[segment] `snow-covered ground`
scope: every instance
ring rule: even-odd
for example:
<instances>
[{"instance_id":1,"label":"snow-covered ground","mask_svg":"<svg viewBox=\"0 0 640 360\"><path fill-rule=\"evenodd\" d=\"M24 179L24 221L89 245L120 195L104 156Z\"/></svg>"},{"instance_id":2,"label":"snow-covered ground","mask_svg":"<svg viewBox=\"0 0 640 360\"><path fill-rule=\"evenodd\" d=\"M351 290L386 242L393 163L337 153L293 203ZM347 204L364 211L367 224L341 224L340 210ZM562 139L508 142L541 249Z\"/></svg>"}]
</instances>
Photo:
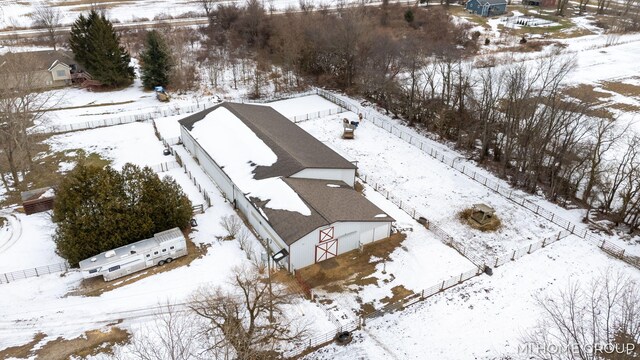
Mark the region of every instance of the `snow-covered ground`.
<instances>
[{"instance_id":1,"label":"snow-covered ground","mask_svg":"<svg viewBox=\"0 0 640 360\"><path fill-rule=\"evenodd\" d=\"M602 253L583 240L572 237L565 241L554 244L531 255L497 269L493 276L482 276L471 280L405 310L368 321L364 330L356 333L355 340L347 346L330 345L307 356L306 360L346 360L356 359L379 360L395 359L410 360L435 359L448 360L471 359L485 360L494 359L509 359L520 360L529 359L529 355L518 351L521 334L536 324L541 312L534 302L534 295L551 295L566 288L570 281L587 284L608 269L623 272L640 281L640 273L635 269Z\"/></svg>"},{"instance_id":2,"label":"snow-covered ground","mask_svg":"<svg viewBox=\"0 0 640 360\"><path fill-rule=\"evenodd\" d=\"M355 121L358 116L354 113L343 113L338 116L334 116L303 122L299 125L320 140L330 144L341 153L357 161L362 175L366 174L377 183L408 202L431 221L435 222L456 239L473 248L478 255L493 257L553 235L557 235L559 228L453 169L416 149L415 147L366 120L362 122L356 131L355 140L345 140L341 138L343 116ZM494 208L502 223L501 227L495 232L484 232L476 230L461 222L458 216L460 212L480 202Z\"/></svg>"},{"instance_id":3,"label":"snow-covered ground","mask_svg":"<svg viewBox=\"0 0 640 360\"><path fill-rule=\"evenodd\" d=\"M2 285L0 304L0 348L28 343L36 332L48 334L43 343L59 337L74 338L91 329L100 328L121 318L126 319L120 326L127 328L140 321L139 314L151 314L159 304L185 302L192 292L203 286L225 285L232 271L236 266L247 265L249 261L236 241L217 241L216 237L225 236L226 232L219 223L220 218L234 213L232 207L216 192L209 191L213 204L204 214L196 215L198 226L190 236L196 244L206 244L210 245L206 256L195 260L187 267L182 267L139 280L135 283L112 290L97 297L69 296L68 293L80 285L81 277L78 271L72 271L63 275L55 274L21 280ZM96 152L109 159L118 167L129 161L141 165L152 165L169 159L162 155L162 145L155 137L151 123L135 123L71 133L53 137L50 141L54 150L67 150L81 148L88 152ZM54 253L55 246L51 236L55 228L46 212L37 215L27 216L17 214L22 234L12 246L0 252L0 272L9 271L62 261ZM335 328L322 309L309 301L297 300L291 307L291 317L303 320L313 333L324 333ZM159 174L173 176L194 203L202 203L203 199L191 180L178 168ZM199 183L209 182L208 189L216 189L210 180L201 175L197 178ZM256 240L252 238L254 251L258 252L260 248ZM196 168L195 163L184 158L191 168Z\"/></svg>"}]
</instances>

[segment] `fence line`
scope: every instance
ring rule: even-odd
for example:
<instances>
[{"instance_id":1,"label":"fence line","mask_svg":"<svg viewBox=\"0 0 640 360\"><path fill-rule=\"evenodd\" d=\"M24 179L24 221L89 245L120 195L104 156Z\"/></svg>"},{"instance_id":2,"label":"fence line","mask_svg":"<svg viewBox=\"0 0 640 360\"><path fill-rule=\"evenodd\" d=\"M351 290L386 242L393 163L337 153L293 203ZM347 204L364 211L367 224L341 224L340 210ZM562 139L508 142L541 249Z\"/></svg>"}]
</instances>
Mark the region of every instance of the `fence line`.
<instances>
[{"instance_id":1,"label":"fence line","mask_svg":"<svg viewBox=\"0 0 640 360\"><path fill-rule=\"evenodd\" d=\"M488 264L497 267L502 266L508 262L513 261L526 255L534 252L549 245L567 237L572 234L569 232L565 230L561 231L555 236L548 237L515 250L510 251L502 256L498 256Z\"/></svg>"},{"instance_id":2,"label":"fence line","mask_svg":"<svg viewBox=\"0 0 640 360\"><path fill-rule=\"evenodd\" d=\"M175 161L171 161L158 164L149 166L154 172L160 173L168 171L172 169L179 168L181 167L179 163L178 162L174 160Z\"/></svg>"},{"instance_id":3,"label":"fence line","mask_svg":"<svg viewBox=\"0 0 640 360\"><path fill-rule=\"evenodd\" d=\"M61 263L44 266L28 269L21 270L12 272L0 274L0 284L4 284L18 280L33 277L39 277L39 276L67 271L69 269L69 265L65 262Z\"/></svg>"},{"instance_id":4,"label":"fence line","mask_svg":"<svg viewBox=\"0 0 640 360\"><path fill-rule=\"evenodd\" d=\"M212 206L212 202L210 197L205 187L198 183L196 178L187 167L178 154L172 149L170 150L174 156L179 167L183 169L185 174L189 177L193 184L203 196L206 203L202 205L203 207L202 211Z\"/></svg>"},{"instance_id":5,"label":"fence line","mask_svg":"<svg viewBox=\"0 0 640 360\"><path fill-rule=\"evenodd\" d=\"M84 130L130 123L151 120L155 118L194 113L211 107L216 105L220 102L212 101L207 101L183 106L171 107L163 109L155 108L151 111L147 111L133 114L110 118L79 123L53 125L45 127L41 132L54 134L75 131Z\"/></svg>"},{"instance_id":6,"label":"fence line","mask_svg":"<svg viewBox=\"0 0 640 360\"><path fill-rule=\"evenodd\" d=\"M631 256L624 254L624 249L610 241L600 238L589 231L588 227L574 223L551 211L546 209L522 196L515 194L511 186L502 185L486 177L460 161L461 158L445 155L443 150L435 148L426 141L422 140L422 136L416 135L403 130L389 121L375 115L373 111L364 109L357 105L344 101L328 91L321 89L315 89L318 95L350 111L363 114L368 121L407 142L433 158L458 171L509 200L553 223L572 234L587 240L596 245L603 251L622 260L640 270L640 258L636 256Z\"/></svg>"},{"instance_id":7,"label":"fence line","mask_svg":"<svg viewBox=\"0 0 640 360\"><path fill-rule=\"evenodd\" d=\"M427 299L450 288L460 284L466 281L482 274L484 272L480 269L473 269L466 272L439 281L432 286L415 293L397 302L387 304L381 308L362 316L363 327L366 323L366 320L368 320L379 317L391 312L398 311Z\"/></svg>"},{"instance_id":8,"label":"fence line","mask_svg":"<svg viewBox=\"0 0 640 360\"><path fill-rule=\"evenodd\" d=\"M324 345L334 340L339 333L345 331L353 331L359 328L360 324L359 320L355 320L341 326L335 330L330 331L320 335L307 338L304 345L292 350L286 351L282 354L286 358L293 358L302 354L306 351L311 350L314 348Z\"/></svg>"},{"instance_id":9,"label":"fence line","mask_svg":"<svg viewBox=\"0 0 640 360\"><path fill-rule=\"evenodd\" d=\"M414 208L410 206L409 202L401 199L397 197L376 182L371 175L366 174L361 171L361 169L358 169L358 179L372 187L372 188L401 209L415 220L422 224L428 229L432 231L440 241L453 248L472 263L480 269L484 269L485 263L483 259L470 252L462 243L457 241L444 230L435 223L429 220L426 216L421 214Z\"/></svg>"},{"instance_id":10,"label":"fence line","mask_svg":"<svg viewBox=\"0 0 640 360\"><path fill-rule=\"evenodd\" d=\"M334 108L310 113L288 117L291 120L295 123L298 123L306 121L324 117L344 112L346 111L343 107L338 107Z\"/></svg>"}]
</instances>

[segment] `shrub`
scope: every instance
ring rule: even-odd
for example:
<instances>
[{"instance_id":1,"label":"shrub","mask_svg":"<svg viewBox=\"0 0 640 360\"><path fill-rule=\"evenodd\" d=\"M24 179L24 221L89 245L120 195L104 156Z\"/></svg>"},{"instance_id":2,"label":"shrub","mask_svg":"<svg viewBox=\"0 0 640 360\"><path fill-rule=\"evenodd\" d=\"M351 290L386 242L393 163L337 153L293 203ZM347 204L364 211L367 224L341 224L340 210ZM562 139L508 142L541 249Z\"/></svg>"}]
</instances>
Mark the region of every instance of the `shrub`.
<instances>
[{"instance_id":1,"label":"shrub","mask_svg":"<svg viewBox=\"0 0 640 360\"><path fill-rule=\"evenodd\" d=\"M75 267L80 261L105 251L129 244L143 239L152 237L155 233L177 227L184 229L188 226L192 213L191 203L179 186L172 178L166 177L162 180L148 167L143 168L127 163L120 173L110 167L102 167L80 163L76 168L66 175L57 191L52 220L58 225L54 237L57 248L57 253Z\"/></svg>"}]
</instances>

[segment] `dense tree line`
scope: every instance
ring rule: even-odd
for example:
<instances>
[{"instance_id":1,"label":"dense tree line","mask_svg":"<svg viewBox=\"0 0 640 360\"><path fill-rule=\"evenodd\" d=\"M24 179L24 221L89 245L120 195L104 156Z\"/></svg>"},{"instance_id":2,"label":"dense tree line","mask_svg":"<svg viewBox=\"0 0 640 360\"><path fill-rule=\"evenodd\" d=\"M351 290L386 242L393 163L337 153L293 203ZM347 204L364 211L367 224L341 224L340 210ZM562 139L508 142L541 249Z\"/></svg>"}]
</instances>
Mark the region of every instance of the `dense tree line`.
<instances>
[{"instance_id":1,"label":"dense tree line","mask_svg":"<svg viewBox=\"0 0 640 360\"><path fill-rule=\"evenodd\" d=\"M394 80L408 60L407 52L426 55L441 54L457 57L475 52L476 47L470 36L466 27L454 25L443 9L416 9L410 22L404 19L405 8L395 5L388 5L383 9L370 7L340 8L334 11L326 8L315 9L312 4L306 4L302 12L287 11L284 15L271 16L258 0L250 0L242 7L235 4L221 4L209 9L210 23L206 31L207 37L206 48L200 55L200 59L210 71L212 80L223 71L230 68L234 75L234 84L237 79L248 80L254 97L262 96L261 90L268 82L272 84L275 92L297 89L309 79L320 85L365 93L384 101L388 92L395 88ZM247 59L251 59L255 66L247 64Z\"/></svg>"},{"instance_id":2,"label":"dense tree line","mask_svg":"<svg viewBox=\"0 0 640 360\"><path fill-rule=\"evenodd\" d=\"M191 203L175 180L169 177L161 179L149 167L141 168L132 164L126 164L119 172L110 167L102 167L87 165L81 163L63 179L57 191L52 220L57 224L55 239L58 254L64 258L73 266L82 260L108 250L151 237L156 233L176 227L184 229L188 226L192 213Z\"/></svg>"},{"instance_id":3,"label":"dense tree line","mask_svg":"<svg viewBox=\"0 0 640 360\"><path fill-rule=\"evenodd\" d=\"M549 199L562 203L575 199L589 209L597 209L616 223L626 223L633 229L640 227L640 183L637 172L636 139L623 137L624 129L613 119L601 116L592 103L568 97L562 82L575 65L565 58L554 56L534 62L519 63L483 68L475 67L467 56L476 52L478 34L472 34L463 26L455 25L442 9L410 9L413 15L406 17L406 8L384 4L379 8L342 8L332 11L307 4L301 11L272 16L258 1L250 1L243 7L233 4L209 8L210 22L205 50L199 57L213 68L231 67L234 73L242 73L244 81L248 76L253 96L260 96L263 84L270 83L275 91L293 90L309 81L317 85L328 86L363 95L382 107L390 114L404 117L411 126L419 126L454 145L516 186L533 193L543 192ZM250 58L256 67L246 64ZM625 153L622 158L615 155Z\"/></svg>"}]
</instances>

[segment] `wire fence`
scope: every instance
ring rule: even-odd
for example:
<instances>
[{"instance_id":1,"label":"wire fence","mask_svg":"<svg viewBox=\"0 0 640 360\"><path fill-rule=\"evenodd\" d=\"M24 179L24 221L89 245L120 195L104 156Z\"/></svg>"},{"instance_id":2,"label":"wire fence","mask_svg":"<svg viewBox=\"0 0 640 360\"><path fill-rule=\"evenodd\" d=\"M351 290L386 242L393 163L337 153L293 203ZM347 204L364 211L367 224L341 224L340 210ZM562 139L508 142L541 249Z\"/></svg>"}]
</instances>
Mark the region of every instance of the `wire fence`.
<instances>
[{"instance_id":1,"label":"wire fence","mask_svg":"<svg viewBox=\"0 0 640 360\"><path fill-rule=\"evenodd\" d=\"M492 261L488 264L494 267L498 267L522 257L528 254L530 254L538 250L567 237L572 233L563 230L555 236L548 237L538 241L522 247L518 249L513 250L501 256L497 257Z\"/></svg>"},{"instance_id":2,"label":"wire fence","mask_svg":"<svg viewBox=\"0 0 640 360\"><path fill-rule=\"evenodd\" d=\"M174 160L175 161L171 161L149 166L153 171L159 173L166 172L173 169L182 167L181 166L178 162Z\"/></svg>"},{"instance_id":3,"label":"wire fence","mask_svg":"<svg viewBox=\"0 0 640 360\"><path fill-rule=\"evenodd\" d=\"M362 113L366 120L407 142L433 158L458 171L509 200L553 223L572 234L587 240L596 245L605 252L622 260L635 267L640 269L640 257L624 254L624 249L612 242L604 239L590 232L587 226L572 222L553 212L518 194L509 186L493 180L473 169L471 165L465 164L460 157L445 154L446 150L436 148L429 143L421 136L402 129L388 120L375 115L373 111L365 109L360 106L348 102L323 89L315 89L318 95L350 111L357 113Z\"/></svg>"},{"instance_id":4,"label":"wire fence","mask_svg":"<svg viewBox=\"0 0 640 360\"><path fill-rule=\"evenodd\" d=\"M304 340L304 344L299 346L294 349L283 352L283 356L286 358L294 358L306 352L325 345L335 340L338 335L342 332L347 331L352 332L360 327L360 320L355 320L353 321L342 325L334 330L315 336L310 336Z\"/></svg>"},{"instance_id":5,"label":"wire fence","mask_svg":"<svg viewBox=\"0 0 640 360\"><path fill-rule=\"evenodd\" d=\"M415 293L397 302L387 304L379 309L362 316L363 327L366 323L366 321L379 317L392 312L399 311L407 307L425 300L435 295L484 273L479 269L473 269L454 276L439 281L432 286Z\"/></svg>"},{"instance_id":6,"label":"wire fence","mask_svg":"<svg viewBox=\"0 0 640 360\"><path fill-rule=\"evenodd\" d=\"M220 102L214 101L207 101L181 106L177 106L165 108L155 108L151 110L122 116L91 121L79 123L65 124L60 124L45 126L41 131L45 133L50 133L52 134L91 129L144 121L151 120L156 118L194 113L211 107L216 105Z\"/></svg>"},{"instance_id":7,"label":"wire fence","mask_svg":"<svg viewBox=\"0 0 640 360\"><path fill-rule=\"evenodd\" d=\"M377 182L371 175L362 172L362 170L358 168L358 178L363 182L367 184L410 216L416 220L434 233L438 239L447 245L453 248L475 265L480 269L484 269L485 263L483 259L475 254L463 244L455 239L435 223L431 221L424 215L418 212L415 208L411 206L409 202L396 196Z\"/></svg>"},{"instance_id":8,"label":"wire fence","mask_svg":"<svg viewBox=\"0 0 640 360\"><path fill-rule=\"evenodd\" d=\"M290 117L287 117L295 123L298 123L306 121L320 118L341 113L346 111L341 107L334 108L315 112L299 115L294 116Z\"/></svg>"},{"instance_id":9,"label":"wire fence","mask_svg":"<svg viewBox=\"0 0 640 360\"><path fill-rule=\"evenodd\" d=\"M61 263L38 267L0 274L0 284L4 284L23 279L34 277L38 277L44 275L56 273L67 271L69 269L69 265L65 262Z\"/></svg>"}]
</instances>

